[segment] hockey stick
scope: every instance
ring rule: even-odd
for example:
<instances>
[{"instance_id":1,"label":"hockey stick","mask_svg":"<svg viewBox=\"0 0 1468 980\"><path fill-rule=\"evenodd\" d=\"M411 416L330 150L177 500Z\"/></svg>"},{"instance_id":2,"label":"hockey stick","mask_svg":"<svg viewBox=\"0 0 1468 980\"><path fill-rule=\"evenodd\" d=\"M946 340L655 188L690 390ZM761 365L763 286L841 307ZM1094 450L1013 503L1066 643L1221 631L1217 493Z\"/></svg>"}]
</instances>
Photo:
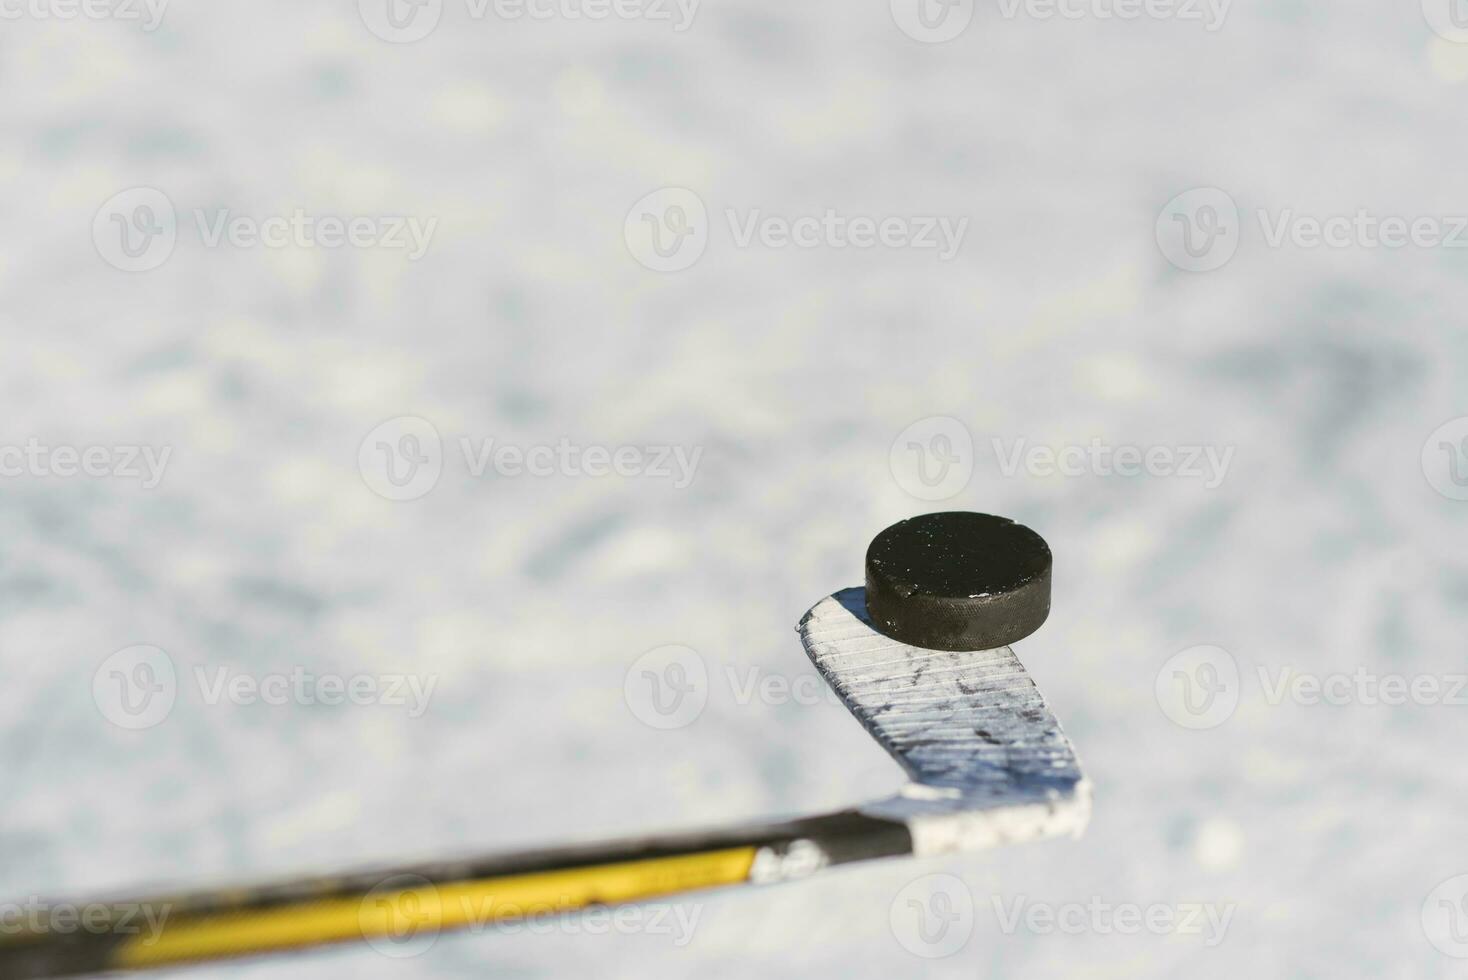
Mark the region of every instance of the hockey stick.
<instances>
[{"instance_id":1,"label":"hockey stick","mask_svg":"<svg viewBox=\"0 0 1468 980\"><path fill-rule=\"evenodd\" d=\"M975 652L918 648L874 629L865 591L856 587L817 603L797 628L809 658L855 716L907 772L911 780L897 796L852 810L789 822L480 858L131 901L92 903L93 923L45 921L0 933L0 978L6 980L144 969L281 952L354 940L399 947L453 929L662 897L715 887L791 880L842 864L885 857L946 854L1083 831L1089 815L1089 788L1070 745L1029 675L1007 647Z\"/></svg>"}]
</instances>

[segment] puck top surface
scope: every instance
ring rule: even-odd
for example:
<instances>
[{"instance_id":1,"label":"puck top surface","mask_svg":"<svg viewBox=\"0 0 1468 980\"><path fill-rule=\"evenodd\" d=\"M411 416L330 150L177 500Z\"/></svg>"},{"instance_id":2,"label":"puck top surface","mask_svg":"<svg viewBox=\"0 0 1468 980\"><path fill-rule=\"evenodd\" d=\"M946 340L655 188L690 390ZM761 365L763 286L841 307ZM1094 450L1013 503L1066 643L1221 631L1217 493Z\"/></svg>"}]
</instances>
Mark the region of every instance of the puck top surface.
<instances>
[{"instance_id":1,"label":"puck top surface","mask_svg":"<svg viewBox=\"0 0 1468 980\"><path fill-rule=\"evenodd\" d=\"M873 624L885 634L914 646L944 650L986 650L1006 646L1036 631L1049 614L1052 557L1048 545L1036 532L1011 520L986 514L951 512L914 517L885 529L872 542L866 555L866 599Z\"/></svg>"}]
</instances>

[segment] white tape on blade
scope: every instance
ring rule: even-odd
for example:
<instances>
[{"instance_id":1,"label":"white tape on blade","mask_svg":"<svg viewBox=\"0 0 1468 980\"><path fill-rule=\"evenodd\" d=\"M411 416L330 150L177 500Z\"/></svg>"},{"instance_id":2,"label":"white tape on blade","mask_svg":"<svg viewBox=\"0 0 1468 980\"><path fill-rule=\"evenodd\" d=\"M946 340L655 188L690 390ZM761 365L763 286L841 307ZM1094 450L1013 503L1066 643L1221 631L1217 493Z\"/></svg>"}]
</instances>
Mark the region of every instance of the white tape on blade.
<instances>
[{"instance_id":1,"label":"white tape on blade","mask_svg":"<svg viewBox=\"0 0 1468 980\"><path fill-rule=\"evenodd\" d=\"M914 836L914 852L921 855L978 849L1037 838L1081 833L1090 815L1090 791L1071 745L1024 667L1008 648L975 652L934 651L909 646L875 631L867 616L863 589L853 587L822 600L804 618L798 628L810 659L862 724L905 769L913 781L899 795L861 809L867 814L906 821Z\"/></svg>"}]
</instances>

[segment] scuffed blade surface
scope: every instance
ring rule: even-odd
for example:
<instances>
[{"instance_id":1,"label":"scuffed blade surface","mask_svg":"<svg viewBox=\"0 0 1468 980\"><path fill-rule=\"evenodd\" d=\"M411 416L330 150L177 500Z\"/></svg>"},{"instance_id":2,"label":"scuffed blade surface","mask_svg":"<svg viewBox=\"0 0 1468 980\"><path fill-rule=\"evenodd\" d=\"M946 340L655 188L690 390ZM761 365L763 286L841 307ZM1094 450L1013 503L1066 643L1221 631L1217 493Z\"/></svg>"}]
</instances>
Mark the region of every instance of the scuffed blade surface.
<instances>
[{"instance_id":1,"label":"scuffed blade surface","mask_svg":"<svg viewBox=\"0 0 1468 980\"><path fill-rule=\"evenodd\" d=\"M803 619L798 629L810 659L864 727L892 754L914 781L900 796L869 807L867 811L905 819L923 832L922 851L958 850L1082 830L1089 815L1089 790L1072 747L1025 668L1008 648L978 652L944 652L911 647L875 631L867 615L863 588L850 588L821 601Z\"/></svg>"}]
</instances>

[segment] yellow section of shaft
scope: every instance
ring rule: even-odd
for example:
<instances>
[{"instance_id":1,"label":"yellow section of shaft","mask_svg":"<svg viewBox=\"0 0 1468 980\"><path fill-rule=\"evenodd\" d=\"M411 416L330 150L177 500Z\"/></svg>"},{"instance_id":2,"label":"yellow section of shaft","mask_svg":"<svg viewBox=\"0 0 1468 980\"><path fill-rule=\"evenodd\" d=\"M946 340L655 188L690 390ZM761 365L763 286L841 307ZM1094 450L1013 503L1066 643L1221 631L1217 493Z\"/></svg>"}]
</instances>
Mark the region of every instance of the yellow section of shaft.
<instances>
[{"instance_id":1,"label":"yellow section of shaft","mask_svg":"<svg viewBox=\"0 0 1468 980\"><path fill-rule=\"evenodd\" d=\"M752 846L693 854L437 884L412 875L387 876L381 885L365 894L182 919L175 923L165 921L157 935L132 938L118 948L111 965L112 969L142 969L183 962L235 957L355 940L365 940L397 947L426 943L440 931L576 910L599 904L615 904L747 881L757 850Z\"/></svg>"}]
</instances>

